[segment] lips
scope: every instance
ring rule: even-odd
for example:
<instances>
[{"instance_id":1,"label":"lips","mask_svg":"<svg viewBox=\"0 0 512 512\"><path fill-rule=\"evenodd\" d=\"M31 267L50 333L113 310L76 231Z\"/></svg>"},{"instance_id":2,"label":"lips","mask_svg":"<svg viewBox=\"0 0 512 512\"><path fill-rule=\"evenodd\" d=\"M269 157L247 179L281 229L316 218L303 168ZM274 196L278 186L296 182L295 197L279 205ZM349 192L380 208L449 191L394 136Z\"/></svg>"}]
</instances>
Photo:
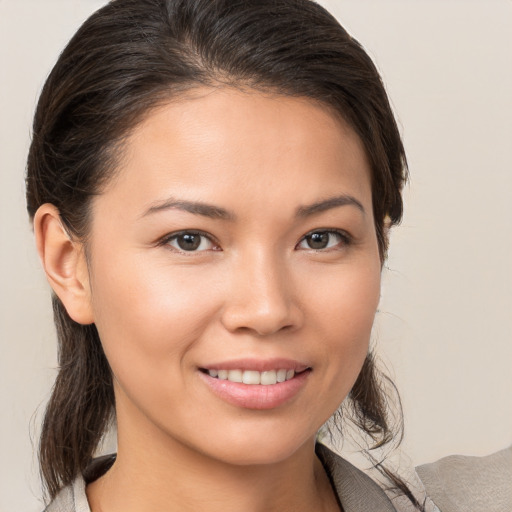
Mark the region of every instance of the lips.
<instances>
[{"instance_id":1,"label":"lips","mask_svg":"<svg viewBox=\"0 0 512 512\"><path fill-rule=\"evenodd\" d=\"M234 406L250 409L272 409L280 407L297 395L305 385L312 369L304 364L288 360L275 360L269 361L239 360L230 362L209 365L207 368L200 368L199 375L211 391L218 397Z\"/></svg>"}]
</instances>

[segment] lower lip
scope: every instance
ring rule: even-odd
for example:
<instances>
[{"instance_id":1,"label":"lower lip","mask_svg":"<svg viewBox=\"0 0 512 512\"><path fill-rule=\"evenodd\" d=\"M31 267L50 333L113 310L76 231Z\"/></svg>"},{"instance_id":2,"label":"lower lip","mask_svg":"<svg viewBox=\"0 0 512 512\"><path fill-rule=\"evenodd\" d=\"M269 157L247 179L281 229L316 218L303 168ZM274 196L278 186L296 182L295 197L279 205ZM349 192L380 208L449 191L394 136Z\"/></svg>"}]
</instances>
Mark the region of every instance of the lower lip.
<instances>
[{"instance_id":1,"label":"lower lip","mask_svg":"<svg viewBox=\"0 0 512 512\"><path fill-rule=\"evenodd\" d=\"M238 407L250 409L265 410L276 408L284 404L296 396L305 384L311 370L306 370L287 381L270 385L251 385L210 377L207 373L199 372L200 376L212 391L215 394L223 400Z\"/></svg>"}]
</instances>

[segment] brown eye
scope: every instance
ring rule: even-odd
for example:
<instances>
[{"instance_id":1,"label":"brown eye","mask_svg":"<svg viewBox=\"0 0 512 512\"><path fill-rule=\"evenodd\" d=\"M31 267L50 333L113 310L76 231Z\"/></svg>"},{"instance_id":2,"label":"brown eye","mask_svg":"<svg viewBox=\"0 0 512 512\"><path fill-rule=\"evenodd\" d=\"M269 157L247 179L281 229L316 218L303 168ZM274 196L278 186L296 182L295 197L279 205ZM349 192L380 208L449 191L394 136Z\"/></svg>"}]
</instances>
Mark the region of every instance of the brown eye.
<instances>
[{"instance_id":1,"label":"brown eye","mask_svg":"<svg viewBox=\"0 0 512 512\"><path fill-rule=\"evenodd\" d=\"M325 232L323 233L314 233L306 237L307 243L310 248L315 249L323 249L327 247L329 242L330 234Z\"/></svg>"},{"instance_id":2,"label":"brown eye","mask_svg":"<svg viewBox=\"0 0 512 512\"><path fill-rule=\"evenodd\" d=\"M167 239L166 243L177 250L185 252L199 252L213 249L215 247L212 241L204 234L192 232L184 232L173 235Z\"/></svg>"},{"instance_id":3,"label":"brown eye","mask_svg":"<svg viewBox=\"0 0 512 512\"><path fill-rule=\"evenodd\" d=\"M177 237L177 243L180 249L188 251L194 251L200 246L201 242L201 236L193 234L185 234Z\"/></svg>"},{"instance_id":4,"label":"brown eye","mask_svg":"<svg viewBox=\"0 0 512 512\"><path fill-rule=\"evenodd\" d=\"M310 233L303 238L299 244L299 248L304 249L322 250L332 248L340 245L344 245L348 244L347 237L341 233L334 231L316 231Z\"/></svg>"}]
</instances>

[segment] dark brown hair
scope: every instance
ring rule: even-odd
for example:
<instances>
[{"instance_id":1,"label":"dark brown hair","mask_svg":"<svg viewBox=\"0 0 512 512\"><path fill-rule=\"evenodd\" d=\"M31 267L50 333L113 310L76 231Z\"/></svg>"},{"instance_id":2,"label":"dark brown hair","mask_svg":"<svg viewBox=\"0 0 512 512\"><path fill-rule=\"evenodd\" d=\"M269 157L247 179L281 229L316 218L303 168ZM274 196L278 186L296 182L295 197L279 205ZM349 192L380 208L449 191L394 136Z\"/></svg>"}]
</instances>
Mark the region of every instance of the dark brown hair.
<instances>
[{"instance_id":1,"label":"dark brown hair","mask_svg":"<svg viewBox=\"0 0 512 512\"><path fill-rule=\"evenodd\" d=\"M372 199L376 230L382 262L387 251L386 216L391 224L399 223L402 213L401 193L407 171L404 149L386 93L376 68L364 50L325 9L310 0L113 0L94 14L83 24L64 50L44 85L35 114L26 178L28 211L31 218L42 203L52 203L59 209L62 220L71 235L83 241L87 239L90 201L116 173L116 158L122 151L124 138L151 109L182 94L188 89L202 85L244 87L286 95L310 98L323 104L343 117L359 136L365 148L372 172ZM87 466L114 413L114 400L111 372L94 325L80 325L71 320L58 298L54 296L53 300L59 347L59 370L45 416L40 443L41 472L51 498ZM353 420L378 446L389 442L395 433L389 423L385 396L377 380L373 360L369 354L349 397ZM393 481L405 494L410 492L400 479Z\"/></svg>"}]
</instances>

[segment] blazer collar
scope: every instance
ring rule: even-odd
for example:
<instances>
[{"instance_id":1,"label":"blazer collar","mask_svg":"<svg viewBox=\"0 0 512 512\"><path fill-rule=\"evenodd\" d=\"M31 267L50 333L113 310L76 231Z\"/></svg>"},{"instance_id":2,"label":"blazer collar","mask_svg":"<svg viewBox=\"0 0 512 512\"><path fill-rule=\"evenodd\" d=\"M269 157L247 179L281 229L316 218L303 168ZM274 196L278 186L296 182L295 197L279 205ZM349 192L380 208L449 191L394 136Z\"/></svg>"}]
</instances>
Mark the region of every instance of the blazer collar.
<instances>
[{"instance_id":1,"label":"blazer collar","mask_svg":"<svg viewBox=\"0 0 512 512\"><path fill-rule=\"evenodd\" d=\"M385 493L371 478L344 459L339 456L323 445L317 443L316 448L316 452L328 474L330 478L335 491L342 506L344 512L396 512L395 508Z\"/></svg>"}]
</instances>

